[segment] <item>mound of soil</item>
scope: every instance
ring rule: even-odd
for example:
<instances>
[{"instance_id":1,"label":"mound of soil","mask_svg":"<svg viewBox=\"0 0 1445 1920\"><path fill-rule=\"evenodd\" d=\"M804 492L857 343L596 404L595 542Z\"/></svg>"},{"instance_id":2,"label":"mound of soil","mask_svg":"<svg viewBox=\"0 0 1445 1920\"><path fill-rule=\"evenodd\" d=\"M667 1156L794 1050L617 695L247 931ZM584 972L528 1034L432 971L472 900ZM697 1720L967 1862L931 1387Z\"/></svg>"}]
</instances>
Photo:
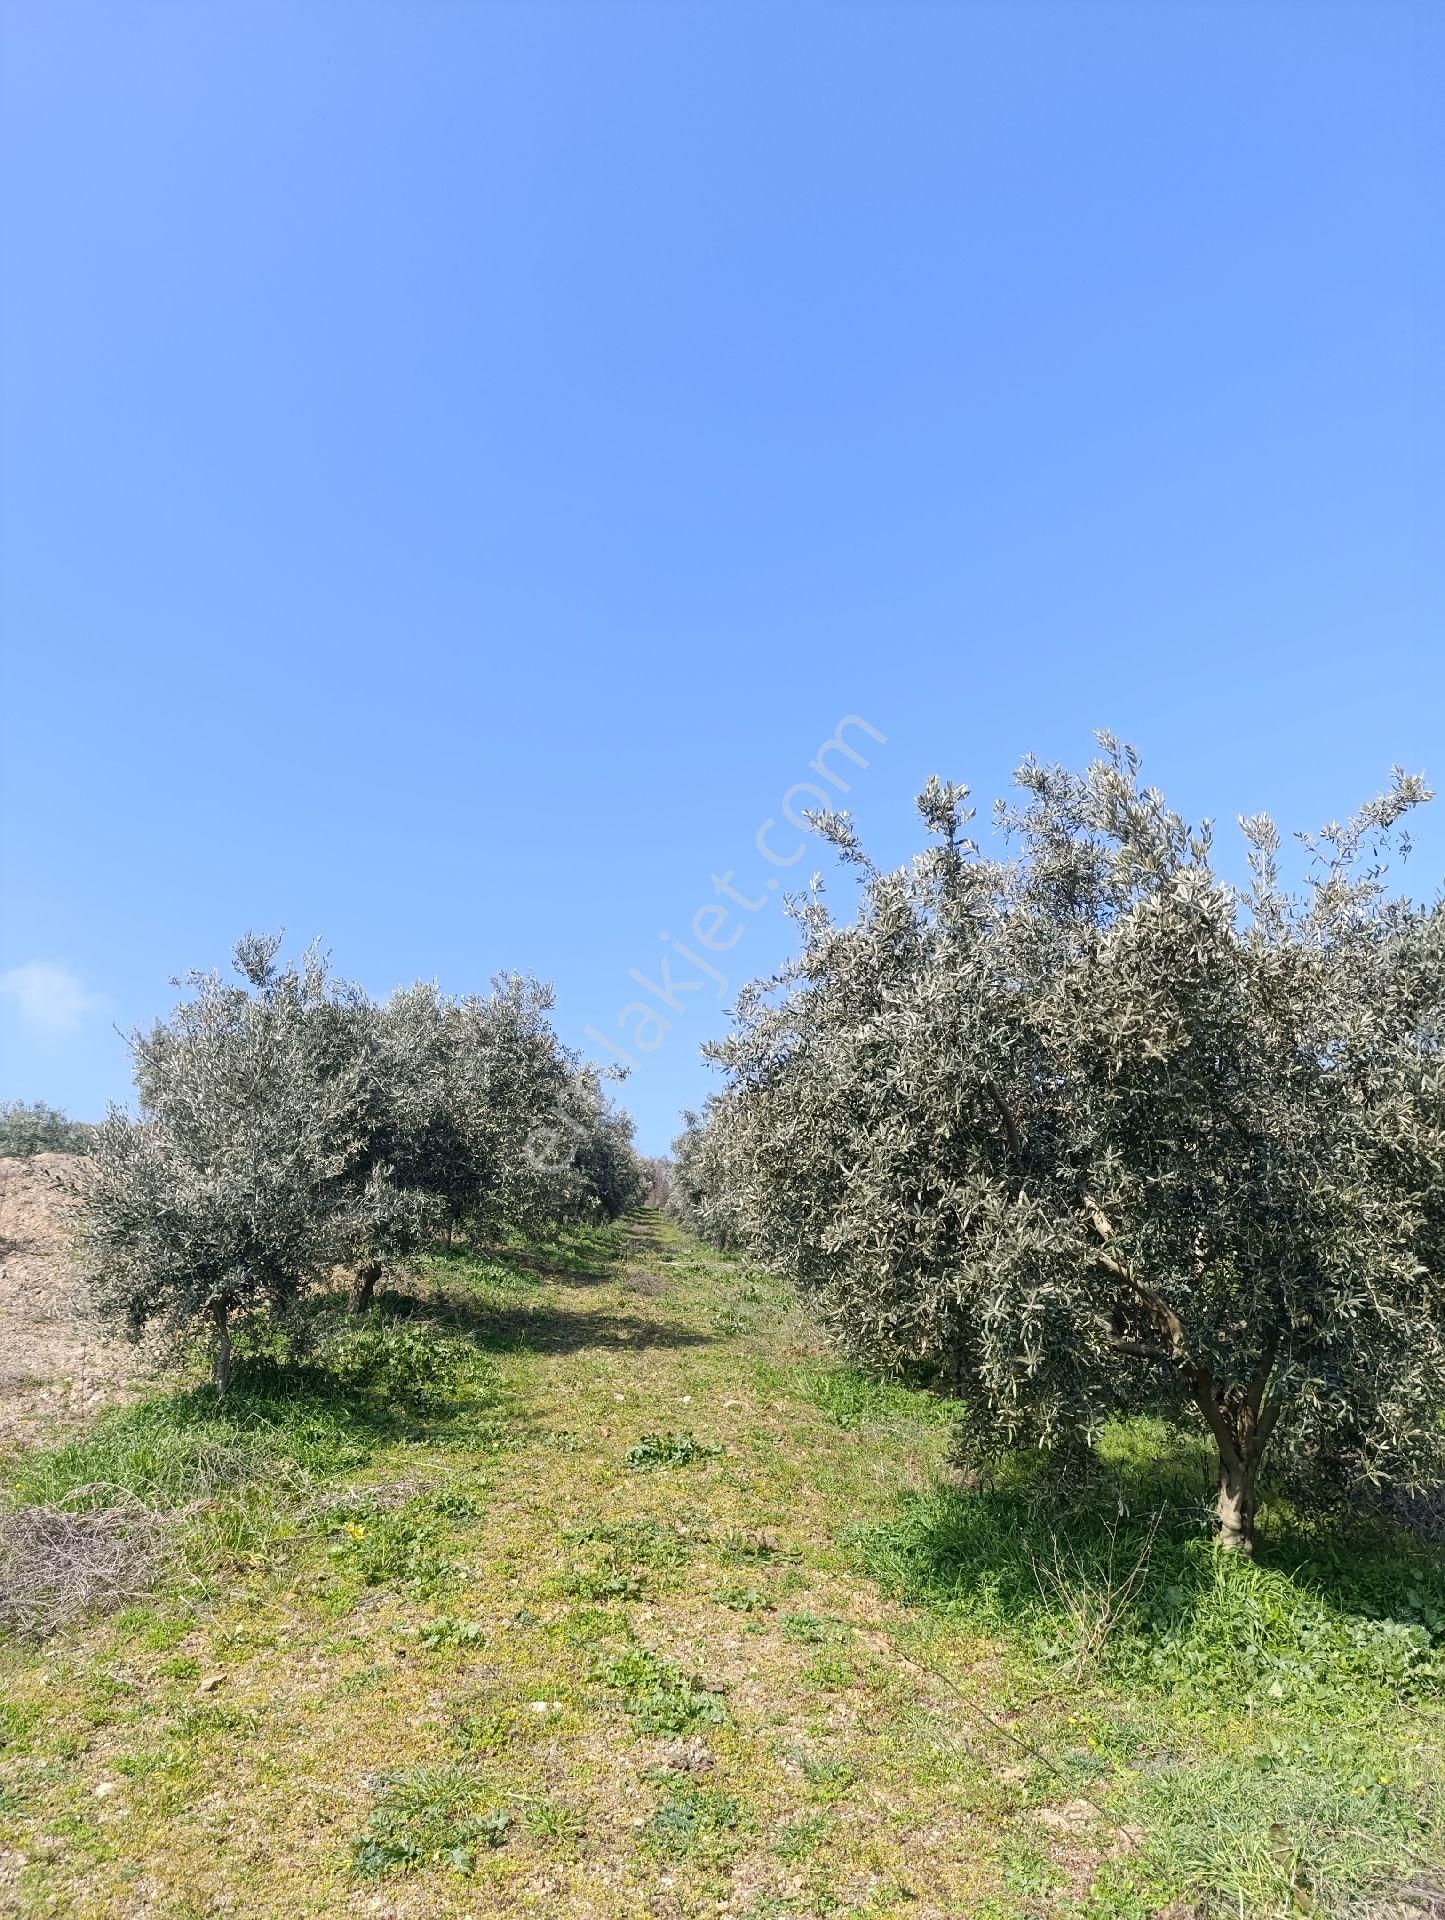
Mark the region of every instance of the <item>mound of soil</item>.
<instances>
[{"instance_id":1,"label":"mound of soil","mask_svg":"<svg viewBox=\"0 0 1445 1920\"><path fill-rule=\"evenodd\" d=\"M132 1349L101 1331L79 1283L68 1251L75 1184L82 1162L75 1156L47 1153L25 1158L0 1158L0 1451L40 1441L87 1418L107 1401L123 1395L136 1367Z\"/></svg>"}]
</instances>

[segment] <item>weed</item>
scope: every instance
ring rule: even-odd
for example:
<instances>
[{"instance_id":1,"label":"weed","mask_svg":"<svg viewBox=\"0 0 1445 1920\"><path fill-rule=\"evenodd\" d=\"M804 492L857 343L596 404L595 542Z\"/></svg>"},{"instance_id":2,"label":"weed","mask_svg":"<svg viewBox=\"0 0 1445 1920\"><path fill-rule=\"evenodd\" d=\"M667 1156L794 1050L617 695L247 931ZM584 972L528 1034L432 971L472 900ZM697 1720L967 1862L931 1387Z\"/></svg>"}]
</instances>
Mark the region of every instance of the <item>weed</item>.
<instances>
[{"instance_id":1,"label":"weed","mask_svg":"<svg viewBox=\"0 0 1445 1920\"><path fill-rule=\"evenodd\" d=\"M647 1595L650 1586L646 1576L637 1570L621 1568L613 1564L595 1568L574 1567L558 1577L557 1586L562 1593L576 1598L603 1602L640 1600Z\"/></svg>"},{"instance_id":2,"label":"weed","mask_svg":"<svg viewBox=\"0 0 1445 1920\"><path fill-rule=\"evenodd\" d=\"M389 1668L375 1662L339 1680L332 1691L337 1698L355 1697L373 1691L384 1683L389 1673Z\"/></svg>"},{"instance_id":3,"label":"weed","mask_svg":"<svg viewBox=\"0 0 1445 1920\"><path fill-rule=\"evenodd\" d=\"M701 1726L722 1723L727 1717L722 1701L699 1680L683 1674L678 1668L641 1647L632 1647L620 1655L598 1661L595 1670L596 1679L623 1695L623 1706L640 1731L651 1734L677 1734L690 1732Z\"/></svg>"},{"instance_id":4,"label":"weed","mask_svg":"<svg viewBox=\"0 0 1445 1920\"><path fill-rule=\"evenodd\" d=\"M728 1585L717 1590L716 1597L719 1603L730 1610L747 1613L771 1611L774 1603L768 1593L756 1586Z\"/></svg>"},{"instance_id":5,"label":"weed","mask_svg":"<svg viewBox=\"0 0 1445 1920\"><path fill-rule=\"evenodd\" d=\"M851 1638L851 1629L843 1622L802 1612L783 1612L778 1619L779 1630L789 1639L805 1644L821 1645L827 1643L838 1644Z\"/></svg>"},{"instance_id":6,"label":"weed","mask_svg":"<svg viewBox=\"0 0 1445 1920\"><path fill-rule=\"evenodd\" d=\"M337 1567L365 1587L403 1587L425 1597L455 1586L465 1571L445 1552L445 1533L427 1502L388 1511L360 1505L338 1527L328 1554Z\"/></svg>"},{"instance_id":7,"label":"weed","mask_svg":"<svg viewBox=\"0 0 1445 1920\"><path fill-rule=\"evenodd\" d=\"M362 1833L351 1841L350 1868L358 1878L373 1879L441 1865L462 1874L471 1872L481 1851L503 1844L511 1821L507 1812L487 1805L481 1782L473 1772L459 1767L421 1767L388 1777Z\"/></svg>"},{"instance_id":8,"label":"weed","mask_svg":"<svg viewBox=\"0 0 1445 1920\"><path fill-rule=\"evenodd\" d=\"M626 1466L633 1471L650 1471L662 1468L676 1468L719 1457L723 1450L720 1446L700 1441L690 1432L673 1432L644 1434L626 1453Z\"/></svg>"},{"instance_id":9,"label":"weed","mask_svg":"<svg viewBox=\"0 0 1445 1920\"><path fill-rule=\"evenodd\" d=\"M521 1738L525 1724L513 1707L489 1706L479 1710L463 1714L456 1727L455 1736L458 1745L466 1752L493 1755L503 1753Z\"/></svg>"},{"instance_id":10,"label":"weed","mask_svg":"<svg viewBox=\"0 0 1445 1920\"><path fill-rule=\"evenodd\" d=\"M856 1683L856 1673L847 1659L837 1653L819 1653L801 1669L799 1677L804 1684L829 1692L846 1690Z\"/></svg>"},{"instance_id":11,"label":"weed","mask_svg":"<svg viewBox=\"0 0 1445 1920\"><path fill-rule=\"evenodd\" d=\"M430 1650L477 1646L483 1642L486 1636L479 1622L440 1615L422 1627L418 1635L419 1645Z\"/></svg>"},{"instance_id":12,"label":"weed","mask_svg":"<svg viewBox=\"0 0 1445 1920\"><path fill-rule=\"evenodd\" d=\"M1121 1558L1119 1551L1119 1519L1105 1522L1103 1531L1105 1544L1102 1555L1060 1542L1057 1532L1049 1533L1050 1551L1047 1558L1030 1555L1036 1580L1047 1607L1058 1616L1061 1629L1060 1652L1076 1678L1097 1668L1108 1644L1131 1615L1144 1583L1161 1516L1154 1513L1142 1538Z\"/></svg>"},{"instance_id":13,"label":"weed","mask_svg":"<svg viewBox=\"0 0 1445 1920\"><path fill-rule=\"evenodd\" d=\"M425 1504L431 1512L444 1519L463 1520L484 1517L490 1508L480 1491L467 1488L463 1483L428 1494L425 1498Z\"/></svg>"},{"instance_id":14,"label":"weed","mask_svg":"<svg viewBox=\"0 0 1445 1920\"><path fill-rule=\"evenodd\" d=\"M375 1307L362 1318L333 1322L325 1352L326 1365L341 1389L416 1414L445 1411L459 1383L480 1370L479 1356L464 1342L437 1332L434 1328L389 1318Z\"/></svg>"},{"instance_id":15,"label":"weed","mask_svg":"<svg viewBox=\"0 0 1445 1920\"><path fill-rule=\"evenodd\" d=\"M719 1789L700 1786L689 1779L668 1778L662 1800L644 1830L645 1844L649 1852L662 1859L702 1858L714 1864L722 1864L735 1850L734 1837L742 1824L741 1809L736 1799Z\"/></svg>"},{"instance_id":16,"label":"weed","mask_svg":"<svg viewBox=\"0 0 1445 1920\"><path fill-rule=\"evenodd\" d=\"M825 1844L836 1829L837 1821L835 1817L827 1814L811 1814L802 1816L780 1829L775 1839L773 1849L778 1858L793 1863L807 1859Z\"/></svg>"},{"instance_id":17,"label":"weed","mask_svg":"<svg viewBox=\"0 0 1445 1920\"><path fill-rule=\"evenodd\" d=\"M43 1724L42 1708L37 1704L0 1701L0 1752L19 1754L29 1750L32 1736Z\"/></svg>"},{"instance_id":18,"label":"weed","mask_svg":"<svg viewBox=\"0 0 1445 1920\"><path fill-rule=\"evenodd\" d=\"M580 1815L573 1809L548 1801L537 1801L527 1806L523 1812L522 1823L526 1831L534 1837L550 1840L571 1842L581 1838L585 1830L585 1825Z\"/></svg>"},{"instance_id":19,"label":"weed","mask_svg":"<svg viewBox=\"0 0 1445 1920\"><path fill-rule=\"evenodd\" d=\"M841 1797L857 1778L857 1770L853 1762L840 1756L816 1756L802 1755L800 1764L803 1775L817 1798L825 1802L831 1802Z\"/></svg>"},{"instance_id":20,"label":"weed","mask_svg":"<svg viewBox=\"0 0 1445 1920\"><path fill-rule=\"evenodd\" d=\"M133 1640L152 1651L165 1651L187 1637L194 1622L184 1613L159 1614L150 1606L137 1606L124 1609L112 1621L113 1629L120 1637Z\"/></svg>"},{"instance_id":21,"label":"weed","mask_svg":"<svg viewBox=\"0 0 1445 1920\"><path fill-rule=\"evenodd\" d=\"M567 1541L584 1549L584 1558L570 1565L554 1582L558 1591L576 1598L601 1602L634 1601L649 1595L687 1560L687 1546L674 1530L646 1522L601 1522L568 1531Z\"/></svg>"},{"instance_id":22,"label":"weed","mask_svg":"<svg viewBox=\"0 0 1445 1920\"><path fill-rule=\"evenodd\" d=\"M152 1509L183 1507L243 1483L294 1468L297 1463L280 1434L264 1425L245 1426L234 1418L238 1402L232 1401L226 1417L220 1414L208 1389L161 1398L105 1415L88 1434L60 1446L22 1458L10 1482L15 1503L54 1507L67 1503L84 1512L134 1500Z\"/></svg>"},{"instance_id":23,"label":"weed","mask_svg":"<svg viewBox=\"0 0 1445 1920\"><path fill-rule=\"evenodd\" d=\"M758 1317L757 1312L737 1303L729 1303L716 1311L713 1316L713 1323L719 1333L731 1337L748 1334L755 1327Z\"/></svg>"},{"instance_id":24,"label":"weed","mask_svg":"<svg viewBox=\"0 0 1445 1920\"><path fill-rule=\"evenodd\" d=\"M251 1735L260 1724L259 1714L234 1705L215 1703L202 1703L184 1707L176 1714L173 1725L177 1737L183 1740L198 1740L218 1736Z\"/></svg>"},{"instance_id":25,"label":"weed","mask_svg":"<svg viewBox=\"0 0 1445 1920\"><path fill-rule=\"evenodd\" d=\"M675 1529L646 1521L599 1522L568 1530L564 1536L569 1543L598 1549L612 1564L640 1567L656 1571L677 1568L686 1562L689 1552L688 1544Z\"/></svg>"},{"instance_id":26,"label":"weed","mask_svg":"<svg viewBox=\"0 0 1445 1920\"><path fill-rule=\"evenodd\" d=\"M747 1566L797 1560L800 1556L797 1550L783 1545L771 1532L760 1531L728 1535L720 1543L720 1554L725 1562L739 1566Z\"/></svg>"},{"instance_id":27,"label":"weed","mask_svg":"<svg viewBox=\"0 0 1445 1920\"><path fill-rule=\"evenodd\" d=\"M1410 1854L1439 1857L1440 1834L1425 1812L1424 1794L1439 1785L1424 1778L1420 1755L1401 1754L1367 1731L1335 1731L1302 1743L1271 1741L1252 1753L1207 1755L1150 1770L1140 1782L1136 1817L1149 1833L1148 1857L1178 1884L1207 1886L1233 1906L1252 1913L1285 1912L1295 1903L1296 1882L1309 1881L1315 1903L1327 1912L1340 1906L1350 1887L1384 1882Z\"/></svg>"},{"instance_id":28,"label":"weed","mask_svg":"<svg viewBox=\"0 0 1445 1920\"><path fill-rule=\"evenodd\" d=\"M614 1639L617 1631L617 1617L609 1602L599 1605L589 1605L570 1608L556 1619L543 1624L543 1631L564 1645L571 1647L588 1647L599 1641Z\"/></svg>"},{"instance_id":29,"label":"weed","mask_svg":"<svg viewBox=\"0 0 1445 1920\"><path fill-rule=\"evenodd\" d=\"M940 1424L954 1418L948 1403L932 1395L870 1376L851 1366L808 1367L799 1370L794 1377L794 1391L841 1429L852 1430L888 1424Z\"/></svg>"}]
</instances>

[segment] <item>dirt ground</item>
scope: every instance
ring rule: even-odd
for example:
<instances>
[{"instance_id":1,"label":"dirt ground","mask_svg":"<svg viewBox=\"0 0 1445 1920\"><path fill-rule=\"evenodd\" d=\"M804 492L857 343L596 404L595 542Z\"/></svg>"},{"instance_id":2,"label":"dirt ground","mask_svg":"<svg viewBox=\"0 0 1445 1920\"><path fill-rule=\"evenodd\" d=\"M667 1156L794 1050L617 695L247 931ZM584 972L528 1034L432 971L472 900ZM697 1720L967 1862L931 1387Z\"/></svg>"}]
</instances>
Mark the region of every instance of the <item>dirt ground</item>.
<instances>
[{"instance_id":1,"label":"dirt ground","mask_svg":"<svg viewBox=\"0 0 1445 1920\"><path fill-rule=\"evenodd\" d=\"M122 1396L137 1370L134 1350L102 1333L76 1279L68 1249L68 1219L79 1161L73 1156L49 1153L26 1158L0 1158L0 1453L37 1442L90 1417L104 1402Z\"/></svg>"}]
</instances>

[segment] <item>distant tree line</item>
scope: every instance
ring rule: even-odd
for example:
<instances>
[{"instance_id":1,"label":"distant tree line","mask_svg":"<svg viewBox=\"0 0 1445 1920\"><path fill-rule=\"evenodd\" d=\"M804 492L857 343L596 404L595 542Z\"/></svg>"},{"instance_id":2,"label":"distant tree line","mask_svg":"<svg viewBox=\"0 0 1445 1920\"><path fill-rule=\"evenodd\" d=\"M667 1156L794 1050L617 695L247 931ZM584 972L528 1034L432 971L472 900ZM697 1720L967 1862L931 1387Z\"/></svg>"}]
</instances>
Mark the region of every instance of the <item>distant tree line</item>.
<instances>
[{"instance_id":1,"label":"distant tree line","mask_svg":"<svg viewBox=\"0 0 1445 1920\"><path fill-rule=\"evenodd\" d=\"M502 975L487 995L451 997L427 983L405 988L381 1004L334 976L319 951L282 965L279 937L249 935L236 946L234 978L195 972L180 982L190 994L168 1020L132 1037L138 1116L114 1110L94 1132L82 1185L80 1249L98 1305L138 1335L149 1326L210 1329L217 1388L228 1386L232 1334L238 1319L287 1313L304 1291L341 1266L350 1272L359 1308L390 1269L465 1226L480 1231L613 1219L642 1201L648 1181L631 1145L631 1121L610 1105L595 1073L562 1045L549 1021L550 993L528 977Z\"/></svg>"},{"instance_id":2,"label":"distant tree line","mask_svg":"<svg viewBox=\"0 0 1445 1920\"><path fill-rule=\"evenodd\" d=\"M28 1103L13 1100L0 1102L0 1157L30 1157L40 1153L80 1154L88 1151L94 1131L88 1124L69 1120L62 1111L43 1102Z\"/></svg>"},{"instance_id":3,"label":"distant tree line","mask_svg":"<svg viewBox=\"0 0 1445 1920\"><path fill-rule=\"evenodd\" d=\"M856 913L835 919L820 886L794 907L803 945L795 964L742 993L732 1031L713 1051L726 1084L676 1143L670 1208L688 1226L789 1276L817 1317L860 1361L959 1397L972 1450L1087 1447L1109 1415L1148 1412L1203 1425L1217 1457L1219 1541L1249 1552L1264 1460L1345 1485L1438 1485L1445 1456L1445 905L1405 902L1386 887L1387 857L1408 850L1402 823L1429 792L1406 774L1350 821L1303 837L1304 882L1285 884L1278 832L1264 815L1242 821L1251 879L1239 887L1214 870L1211 827L1190 828L1142 778L1134 751L1103 735L1103 755L1080 774L1028 760L1016 773L1021 800L997 809L998 852L972 839L967 789L931 781L918 800L930 845L899 871L875 869L844 815L815 816L862 887Z\"/></svg>"},{"instance_id":4,"label":"distant tree line","mask_svg":"<svg viewBox=\"0 0 1445 1920\"><path fill-rule=\"evenodd\" d=\"M670 1159L665 1156L645 1157L642 1162L643 1171L648 1183L645 1204L651 1207L662 1208L668 1204L671 1185L672 1165Z\"/></svg>"}]
</instances>

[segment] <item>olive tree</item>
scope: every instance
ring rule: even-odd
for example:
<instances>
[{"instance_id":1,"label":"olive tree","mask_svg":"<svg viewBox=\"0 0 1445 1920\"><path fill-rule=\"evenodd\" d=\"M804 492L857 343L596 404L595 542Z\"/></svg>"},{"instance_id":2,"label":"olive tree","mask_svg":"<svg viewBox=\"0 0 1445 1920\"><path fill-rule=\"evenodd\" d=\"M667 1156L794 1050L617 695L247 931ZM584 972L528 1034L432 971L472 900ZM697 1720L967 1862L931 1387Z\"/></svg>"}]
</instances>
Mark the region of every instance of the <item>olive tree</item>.
<instances>
[{"instance_id":1,"label":"olive tree","mask_svg":"<svg viewBox=\"0 0 1445 1920\"><path fill-rule=\"evenodd\" d=\"M587 1067L577 1067L572 1074L564 1107L564 1126L571 1129L570 1182L564 1183L564 1210L581 1219L615 1220L643 1203L649 1190L649 1175L632 1145L634 1126L630 1116L609 1103L597 1072Z\"/></svg>"},{"instance_id":2,"label":"olive tree","mask_svg":"<svg viewBox=\"0 0 1445 1920\"><path fill-rule=\"evenodd\" d=\"M1404 775L1349 823L1305 840L1306 879L1285 884L1276 829L1264 816L1243 821L1251 884L1233 886L1214 869L1211 828L1190 829L1140 777L1135 754L1103 735L1104 754L1081 775L1027 761L1016 776L1023 799L997 813L1005 847L989 853L971 838L967 789L930 782L919 802L932 844L900 871L875 871L844 816L816 820L862 881L857 915L836 921L819 884L796 908L803 948L790 969L742 994L733 1033L714 1050L728 1077L699 1142L679 1144L678 1188L692 1165L712 1166L710 1206L738 1208L752 1250L792 1277L821 1319L859 1356L962 1396L978 1434L998 1445L1050 1444L1095 1432L1109 1412L1152 1410L1202 1421L1217 1451L1220 1544L1251 1551L1261 1462L1271 1453L1344 1462L1361 1481L1414 1485L1441 1474L1445 1362L1445 909L1410 905L1390 892L1384 862L1425 785Z\"/></svg>"},{"instance_id":3,"label":"olive tree","mask_svg":"<svg viewBox=\"0 0 1445 1920\"><path fill-rule=\"evenodd\" d=\"M530 1219L537 1224L611 1221L644 1202L649 1178L632 1145L633 1121L609 1101L599 1072L569 1053L567 1077L555 1104L538 1115L528 1143L533 1193Z\"/></svg>"},{"instance_id":4,"label":"olive tree","mask_svg":"<svg viewBox=\"0 0 1445 1920\"><path fill-rule=\"evenodd\" d=\"M739 1131L730 1126L724 1100L712 1099L702 1115L688 1110L684 1112L684 1130L673 1142L666 1203L668 1214L688 1231L726 1251L745 1244L747 1223L744 1216L742 1168L729 1163L742 1142Z\"/></svg>"},{"instance_id":5,"label":"olive tree","mask_svg":"<svg viewBox=\"0 0 1445 1920\"><path fill-rule=\"evenodd\" d=\"M82 1188L81 1251L100 1308L124 1320L135 1337L154 1323L178 1333L203 1324L212 1334L215 1385L224 1394L229 1382L232 1326L238 1316L288 1308L306 1282L324 1273L357 1230L356 1217L368 1184L357 1179L365 1144L365 1092L356 1042L361 996L331 980L325 959L313 950L297 965L278 965L279 939L247 935L235 948L236 981L196 972L179 982L192 992L168 1020L132 1037L139 1117L113 1109L97 1131Z\"/></svg>"},{"instance_id":6,"label":"olive tree","mask_svg":"<svg viewBox=\"0 0 1445 1920\"><path fill-rule=\"evenodd\" d=\"M27 1103L15 1100L0 1101L0 1157L29 1157L41 1153L82 1154L89 1150L94 1131L90 1124L70 1121L62 1111L43 1102Z\"/></svg>"},{"instance_id":7,"label":"olive tree","mask_svg":"<svg viewBox=\"0 0 1445 1920\"><path fill-rule=\"evenodd\" d=\"M643 1204L651 1208L661 1209L667 1205L670 1197L672 1173L672 1160L665 1156L646 1156L641 1159L642 1172L647 1184Z\"/></svg>"},{"instance_id":8,"label":"olive tree","mask_svg":"<svg viewBox=\"0 0 1445 1920\"><path fill-rule=\"evenodd\" d=\"M573 1155L578 1143L574 1063L550 1024L551 990L524 975L497 976L488 995L452 997L426 982L400 990L382 1005L366 1008L358 1027L357 1046L365 1096L364 1149L355 1168L354 1242L346 1251L357 1273L356 1305L364 1305L388 1265L466 1222L487 1230L573 1214L578 1205ZM566 1180L559 1181L554 1144L565 1137Z\"/></svg>"},{"instance_id":9,"label":"olive tree","mask_svg":"<svg viewBox=\"0 0 1445 1920\"><path fill-rule=\"evenodd\" d=\"M439 1176L440 1143L447 1134L450 1112L445 1050L438 1023L416 1017L414 988L381 1006L366 1000L353 1007L349 1035L359 1094L358 1149L348 1173L351 1202L341 1216L336 1253L353 1271L352 1306L359 1312L371 1303L377 1283L391 1267L438 1237L450 1218L451 1191Z\"/></svg>"}]
</instances>

